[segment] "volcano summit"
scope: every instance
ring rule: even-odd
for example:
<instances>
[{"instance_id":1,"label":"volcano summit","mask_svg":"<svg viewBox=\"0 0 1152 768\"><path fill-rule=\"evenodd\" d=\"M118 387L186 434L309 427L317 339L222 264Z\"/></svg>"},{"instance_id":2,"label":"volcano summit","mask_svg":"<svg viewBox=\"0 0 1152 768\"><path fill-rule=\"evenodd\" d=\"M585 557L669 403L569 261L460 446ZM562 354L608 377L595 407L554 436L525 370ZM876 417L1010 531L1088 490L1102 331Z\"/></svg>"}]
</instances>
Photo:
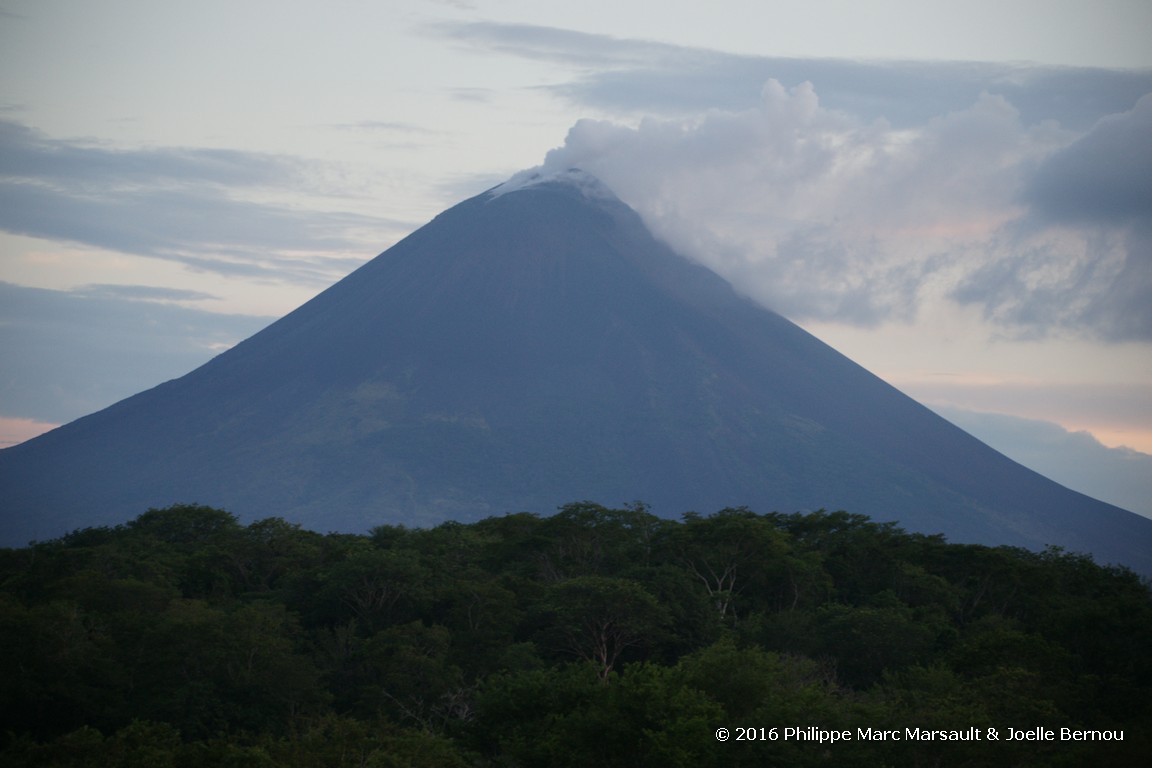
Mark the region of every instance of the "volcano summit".
<instances>
[{"instance_id":1,"label":"volcano summit","mask_svg":"<svg viewBox=\"0 0 1152 768\"><path fill-rule=\"evenodd\" d=\"M958 541L1038 547L1053 543L1152 574L1152 521L1069 490L1005 458L904 395L783 318L738 295L725 281L654 239L638 216L596 179L577 170L546 177L524 175L457 205L290 314L194 371L0 453L0 545L58 536L74 528L123 522L152 507L192 501L228 509L247 521L275 515L317 530L361 531L383 522L422 525L521 511L549 512L564 502L589 499L612 505L641 499L663 516L743 504L757 510L844 509Z\"/></svg>"}]
</instances>

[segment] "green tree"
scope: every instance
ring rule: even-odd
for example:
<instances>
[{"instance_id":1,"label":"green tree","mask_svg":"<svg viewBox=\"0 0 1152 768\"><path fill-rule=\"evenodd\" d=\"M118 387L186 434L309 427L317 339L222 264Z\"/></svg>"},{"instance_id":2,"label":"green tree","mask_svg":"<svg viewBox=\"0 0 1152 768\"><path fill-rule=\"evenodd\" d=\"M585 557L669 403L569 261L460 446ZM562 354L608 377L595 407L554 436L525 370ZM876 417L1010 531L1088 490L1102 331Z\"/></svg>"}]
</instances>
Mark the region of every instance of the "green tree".
<instances>
[{"instance_id":1,"label":"green tree","mask_svg":"<svg viewBox=\"0 0 1152 768\"><path fill-rule=\"evenodd\" d=\"M344 608L335 615L355 617L367 634L389 625L412 620L431 595L432 574L422 565L418 553L404 549L367 549L353 552L347 557L327 570L320 598L335 607Z\"/></svg>"},{"instance_id":2,"label":"green tree","mask_svg":"<svg viewBox=\"0 0 1152 768\"><path fill-rule=\"evenodd\" d=\"M551 621L546 635L558 650L594 664L601 679L606 680L626 651L641 648L655 641L667 624L667 613L649 592L631 580L598 576L584 576L558 583L549 589L544 605Z\"/></svg>"},{"instance_id":3,"label":"green tree","mask_svg":"<svg viewBox=\"0 0 1152 768\"><path fill-rule=\"evenodd\" d=\"M786 550L786 540L770 521L744 508L728 508L705 518L691 512L685 515L682 525L674 532L671 543L675 558L706 591L720 619L735 619L738 614L738 602L742 594L766 594L784 578L784 558Z\"/></svg>"}]
</instances>

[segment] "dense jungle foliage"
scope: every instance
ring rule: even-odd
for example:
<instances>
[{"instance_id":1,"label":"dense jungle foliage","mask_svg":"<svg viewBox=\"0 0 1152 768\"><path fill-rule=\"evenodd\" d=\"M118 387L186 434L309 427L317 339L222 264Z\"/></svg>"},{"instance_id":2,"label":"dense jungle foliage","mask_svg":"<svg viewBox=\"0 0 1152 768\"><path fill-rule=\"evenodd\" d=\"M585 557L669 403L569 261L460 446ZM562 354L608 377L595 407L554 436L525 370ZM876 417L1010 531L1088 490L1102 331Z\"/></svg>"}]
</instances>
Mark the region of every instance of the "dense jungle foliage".
<instances>
[{"instance_id":1,"label":"dense jungle foliage","mask_svg":"<svg viewBox=\"0 0 1152 768\"><path fill-rule=\"evenodd\" d=\"M757 514L741 508L665 521L638 504L621 510L577 502L548 517L520 514L417 530L382 525L369 535L317 534L274 517L244 526L226 511L187 505L149 511L124 526L78 530L59 539L0 552L0 763L10 766L466 766L1143 765L1152 749L1152 598L1148 585L1127 569L1102 567L1076 554L952 544L847 513ZM912 739L906 729L919 729L983 735L977 742ZM1123 741L1060 740L1061 729L1122 732ZM1009 729L1054 731L1053 741L1007 741ZM901 739L861 739L864 729L894 729ZM848 731L852 739L821 744L815 733Z\"/></svg>"}]
</instances>

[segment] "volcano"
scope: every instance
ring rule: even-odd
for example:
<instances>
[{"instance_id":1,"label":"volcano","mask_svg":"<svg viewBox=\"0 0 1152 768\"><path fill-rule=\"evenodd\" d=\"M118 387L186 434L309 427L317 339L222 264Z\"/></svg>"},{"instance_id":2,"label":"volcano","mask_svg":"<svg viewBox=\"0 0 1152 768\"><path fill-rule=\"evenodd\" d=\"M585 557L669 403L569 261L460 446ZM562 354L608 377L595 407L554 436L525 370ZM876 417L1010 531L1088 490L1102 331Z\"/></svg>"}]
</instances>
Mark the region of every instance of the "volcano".
<instances>
[{"instance_id":1,"label":"volcano","mask_svg":"<svg viewBox=\"0 0 1152 768\"><path fill-rule=\"evenodd\" d=\"M1152 521L1072 491L1009 460L904 395L787 320L738 294L726 281L655 240L636 213L591 175L575 170L549 176L523 175L457 205L293 312L192 372L0 453L0 544L19 545L82 527L121 523L152 507L188 501L226 508L247 521L275 515L317 530L359 532L383 523L421 526L520 511L549 512L565 502L589 499L613 506L639 500L663 516L743 505L758 511L841 509L963 542L1041 547L1054 544L1152 574Z\"/></svg>"}]
</instances>

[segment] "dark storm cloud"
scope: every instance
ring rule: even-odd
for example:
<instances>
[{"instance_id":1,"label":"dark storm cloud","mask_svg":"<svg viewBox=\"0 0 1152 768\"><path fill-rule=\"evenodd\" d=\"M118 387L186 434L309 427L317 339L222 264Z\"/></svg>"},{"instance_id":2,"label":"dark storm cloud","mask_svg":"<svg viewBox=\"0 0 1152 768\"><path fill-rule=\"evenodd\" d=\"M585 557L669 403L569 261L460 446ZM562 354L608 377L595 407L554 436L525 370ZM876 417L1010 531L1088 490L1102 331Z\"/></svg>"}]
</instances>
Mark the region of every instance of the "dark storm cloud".
<instances>
[{"instance_id":1,"label":"dark storm cloud","mask_svg":"<svg viewBox=\"0 0 1152 768\"><path fill-rule=\"evenodd\" d=\"M192 292L140 286L91 286L74 291L59 291L25 287L0 282L0 344L4 361L0 387L3 416L39 419L54 422L70 420L108 405L141 389L187 373L225 348L266 326L273 318L213 313L156 301L161 298L184 300L202 298Z\"/></svg>"},{"instance_id":2,"label":"dark storm cloud","mask_svg":"<svg viewBox=\"0 0 1152 768\"><path fill-rule=\"evenodd\" d=\"M364 216L293 209L240 197L265 190L305 192L306 164L290 158L234 151L173 148L122 150L52 139L17 123L0 120L0 229L14 234L79 243L115 251L180 262L192 268L227 275L257 276L312 285L325 285L360 262L332 258L325 254L362 248L349 234L357 228L379 228L391 222Z\"/></svg>"}]
</instances>

